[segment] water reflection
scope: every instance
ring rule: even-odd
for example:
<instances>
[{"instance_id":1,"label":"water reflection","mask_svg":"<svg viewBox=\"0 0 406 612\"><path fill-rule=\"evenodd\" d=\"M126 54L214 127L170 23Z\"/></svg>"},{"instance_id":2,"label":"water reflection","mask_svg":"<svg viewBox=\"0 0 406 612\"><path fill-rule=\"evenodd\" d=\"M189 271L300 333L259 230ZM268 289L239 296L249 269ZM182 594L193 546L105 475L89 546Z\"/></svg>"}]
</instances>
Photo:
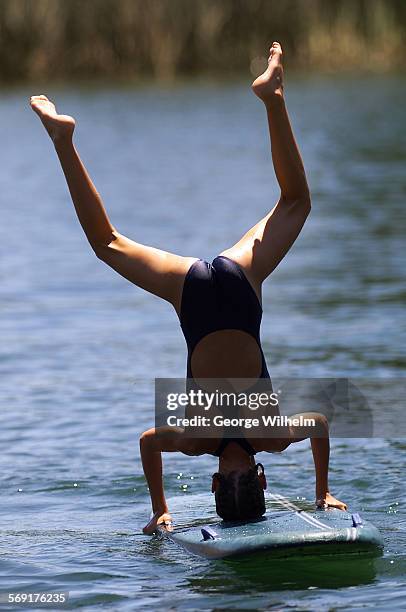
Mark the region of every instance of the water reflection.
<instances>
[{"instance_id":1,"label":"water reflection","mask_svg":"<svg viewBox=\"0 0 406 612\"><path fill-rule=\"evenodd\" d=\"M209 591L220 591L224 593L235 593L237 589L242 593L249 593L253 590L258 591L302 590L312 588L324 588L335 589L372 583L376 578L375 563L370 554L360 555L346 555L319 557L311 557L276 559L264 553L242 559L218 561L210 565L210 569L198 576L188 577L189 585L193 590L203 593Z\"/></svg>"}]
</instances>

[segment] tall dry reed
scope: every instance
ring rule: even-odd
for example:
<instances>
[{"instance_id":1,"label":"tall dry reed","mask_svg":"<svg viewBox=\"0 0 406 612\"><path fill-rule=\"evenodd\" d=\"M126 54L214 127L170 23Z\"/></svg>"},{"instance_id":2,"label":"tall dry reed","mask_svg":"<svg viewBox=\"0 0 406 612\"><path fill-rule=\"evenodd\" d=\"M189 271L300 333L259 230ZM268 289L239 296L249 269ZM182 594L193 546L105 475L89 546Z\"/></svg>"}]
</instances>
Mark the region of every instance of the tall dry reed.
<instances>
[{"instance_id":1,"label":"tall dry reed","mask_svg":"<svg viewBox=\"0 0 406 612\"><path fill-rule=\"evenodd\" d=\"M5 82L39 79L70 80L80 78L130 79L149 77L168 79L181 75L211 74L228 75L246 71L262 63L254 58L261 58L274 38L281 40L286 50L286 61L297 69L330 71L353 70L383 71L403 69L406 43L406 0L56 0L0 0L0 79Z\"/></svg>"}]
</instances>

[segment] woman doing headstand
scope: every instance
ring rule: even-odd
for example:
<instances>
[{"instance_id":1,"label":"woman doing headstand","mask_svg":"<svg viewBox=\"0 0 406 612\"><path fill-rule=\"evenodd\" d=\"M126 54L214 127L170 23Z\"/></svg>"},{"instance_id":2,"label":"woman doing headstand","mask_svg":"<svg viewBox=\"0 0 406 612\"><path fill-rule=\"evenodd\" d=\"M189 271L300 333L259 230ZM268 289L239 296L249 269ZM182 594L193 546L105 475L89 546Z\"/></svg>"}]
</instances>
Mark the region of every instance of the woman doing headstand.
<instances>
[{"instance_id":1,"label":"woman doing headstand","mask_svg":"<svg viewBox=\"0 0 406 612\"><path fill-rule=\"evenodd\" d=\"M261 299L262 284L284 257L296 239L310 211L310 196L302 160L292 132L283 93L282 49L276 41L271 48L266 71L253 82L252 89L265 105L270 133L273 164L280 189L280 197L273 209L244 235L236 244L225 250L210 263L194 257L180 256L132 241L119 232L111 223L98 193L81 161L73 142L75 122L72 117L58 114L53 103L44 95L31 97L31 106L39 116L53 142L62 167L79 220L95 255L132 283L168 301L176 309L188 347L187 372L189 379L265 379L269 377L260 342L259 331L262 314ZM144 432L140 440L142 462L151 495L153 516L144 528L144 533L153 533L159 523L169 526L171 520L163 489L161 451L179 451L189 455L211 454L219 457L219 467L211 482L218 514L226 519L250 519L259 517L265 512L264 493L266 482L262 464L255 464L254 455L260 451L279 452L304 437L300 428L286 427L281 436L246 440L243 436L221 439L188 437L185 433L163 438L154 428ZM330 506L345 509L346 505L329 494L328 479L329 443L327 421L320 413L308 413L314 416L317 426L311 439L316 475L316 504L320 507Z\"/></svg>"}]
</instances>

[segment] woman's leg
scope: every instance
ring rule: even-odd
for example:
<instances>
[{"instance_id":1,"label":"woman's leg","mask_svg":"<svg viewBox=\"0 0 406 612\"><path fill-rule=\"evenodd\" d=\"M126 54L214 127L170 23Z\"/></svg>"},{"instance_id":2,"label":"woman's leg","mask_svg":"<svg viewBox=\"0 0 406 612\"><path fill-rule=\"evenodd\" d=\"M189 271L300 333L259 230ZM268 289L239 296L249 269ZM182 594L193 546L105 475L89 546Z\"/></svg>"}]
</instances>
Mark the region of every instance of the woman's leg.
<instances>
[{"instance_id":1,"label":"woman's leg","mask_svg":"<svg viewBox=\"0 0 406 612\"><path fill-rule=\"evenodd\" d=\"M120 234L112 225L99 195L81 160L72 140L76 121L72 117L58 114L53 103L45 95L31 97L31 107L39 116L53 142L63 170L78 218L90 244L97 256L130 281L146 290L171 302L179 314L181 296L185 274L196 258L178 256L171 253L137 243Z\"/></svg>"},{"instance_id":2,"label":"woman's leg","mask_svg":"<svg viewBox=\"0 0 406 612\"><path fill-rule=\"evenodd\" d=\"M267 114L274 170L281 190L280 198L274 209L252 228L233 246L222 253L239 263L245 270L250 281L258 293L263 281L276 267L288 251L297 237L310 210L310 197L303 164L292 130L283 94L283 85L282 50L279 43L274 42L271 48L267 71L255 80L252 86L254 93L264 102Z\"/></svg>"}]
</instances>

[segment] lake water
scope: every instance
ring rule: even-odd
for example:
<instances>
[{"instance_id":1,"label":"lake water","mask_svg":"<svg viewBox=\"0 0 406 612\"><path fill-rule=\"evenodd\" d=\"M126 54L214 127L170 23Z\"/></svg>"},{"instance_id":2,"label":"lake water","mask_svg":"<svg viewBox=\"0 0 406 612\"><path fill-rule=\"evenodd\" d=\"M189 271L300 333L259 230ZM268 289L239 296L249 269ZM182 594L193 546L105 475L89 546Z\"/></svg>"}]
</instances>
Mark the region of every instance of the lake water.
<instances>
[{"instance_id":1,"label":"lake water","mask_svg":"<svg viewBox=\"0 0 406 612\"><path fill-rule=\"evenodd\" d=\"M183 377L186 363L185 345L174 311L166 304L126 282L94 256L79 228L53 149L40 124L27 105L29 95L37 92L25 89L1 93L2 171L0 175L2 236L0 248L1 309L0 382L1 494L0 591L71 591L70 606L124 611L142 609L249 610L406 609L405 439L333 439L331 465L331 492L377 525L385 539L384 555L376 559L289 560L264 564L254 560L208 562L188 555L171 544L140 533L150 513L149 498L139 458L138 435L153 424L153 376ZM406 362L405 286L406 80L373 77L364 79L287 79L287 102L307 169L314 207L297 244L264 286L263 344L271 376L402 378ZM212 260L272 207L278 194L270 158L265 112L246 85L237 83L221 87L212 84L184 85L174 88L63 90L49 88L45 93L57 100L60 111L77 117L77 144L116 227L132 239L183 254ZM213 457L192 458L170 453L164 457L167 496L177 526L212 521L215 515L209 480L217 464ZM278 455L263 456L270 489L309 509L313 506L314 469L307 440Z\"/></svg>"}]
</instances>

